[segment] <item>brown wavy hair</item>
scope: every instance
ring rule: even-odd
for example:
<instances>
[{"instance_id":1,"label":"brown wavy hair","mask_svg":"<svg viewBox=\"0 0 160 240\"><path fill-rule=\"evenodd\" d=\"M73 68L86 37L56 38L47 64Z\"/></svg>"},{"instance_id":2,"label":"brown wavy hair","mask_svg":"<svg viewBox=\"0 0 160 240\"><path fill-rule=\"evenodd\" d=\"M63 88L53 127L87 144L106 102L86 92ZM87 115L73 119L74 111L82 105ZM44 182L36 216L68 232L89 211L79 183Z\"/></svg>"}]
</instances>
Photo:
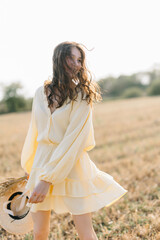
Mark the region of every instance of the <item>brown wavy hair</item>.
<instances>
[{"instance_id":1,"label":"brown wavy hair","mask_svg":"<svg viewBox=\"0 0 160 240\"><path fill-rule=\"evenodd\" d=\"M102 100L101 91L99 86L92 78L91 72L87 69L86 65L85 52L83 48L84 45L74 42L70 42L66 41L61 43L55 47L52 59L53 65L53 75L52 79L49 79L44 82L44 93L46 94L48 103L48 107L52 106L53 102L53 97L58 103L58 104L57 108L61 107L68 97L69 97L70 100L76 100L79 92L81 91L82 95L82 100L85 100L92 105L92 102L98 102ZM71 55L71 51L72 47L75 47L80 51L81 55L81 68L80 70L75 77L75 79L78 78L79 82L77 86L76 84L74 89L70 88L70 83L71 79L65 70L65 66L69 67L66 60L66 57L72 57ZM59 96L56 92L56 88L60 94ZM50 94L48 96L48 89ZM59 98L58 100L56 97L57 95ZM84 96L85 94L85 98L83 98Z\"/></svg>"}]
</instances>

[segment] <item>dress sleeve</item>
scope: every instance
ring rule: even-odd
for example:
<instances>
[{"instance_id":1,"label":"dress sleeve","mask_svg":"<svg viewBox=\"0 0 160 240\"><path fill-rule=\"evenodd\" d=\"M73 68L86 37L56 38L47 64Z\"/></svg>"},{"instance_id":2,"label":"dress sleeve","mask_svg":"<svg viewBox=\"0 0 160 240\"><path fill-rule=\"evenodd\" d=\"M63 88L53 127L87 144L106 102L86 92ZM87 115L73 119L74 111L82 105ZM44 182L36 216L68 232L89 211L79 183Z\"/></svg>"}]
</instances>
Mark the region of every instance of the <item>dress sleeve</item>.
<instances>
[{"instance_id":1,"label":"dress sleeve","mask_svg":"<svg viewBox=\"0 0 160 240\"><path fill-rule=\"evenodd\" d=\"M92 109L91 105L86 102L87 101L79 99L73 102L72 109L70 116L70 121L64 136L62 140L58 146L55 150L47 163L42 170L40 176L39 174L39 179L49 182L53 184L59 183L63 181L68 175L73 167L75 163L79 158L83 151L89 151L95 146L95 142L92 121Z\"/></svg>"},{"instance_id":2,"label":"dress sleeve","mask_svg":"<svg viewBox=\"0 0 160 240\"><path fill-rule=\"evenodd\" d=\"M31 118L28 131L25 139L21 154L21 166L24 170L26 172L29 174L31 170L33 163L36 151L38 145L37 138L38 134L36 122L35 116L36 100L36 91L33 100L32 107Z\"/></svg>"}]
</instances>

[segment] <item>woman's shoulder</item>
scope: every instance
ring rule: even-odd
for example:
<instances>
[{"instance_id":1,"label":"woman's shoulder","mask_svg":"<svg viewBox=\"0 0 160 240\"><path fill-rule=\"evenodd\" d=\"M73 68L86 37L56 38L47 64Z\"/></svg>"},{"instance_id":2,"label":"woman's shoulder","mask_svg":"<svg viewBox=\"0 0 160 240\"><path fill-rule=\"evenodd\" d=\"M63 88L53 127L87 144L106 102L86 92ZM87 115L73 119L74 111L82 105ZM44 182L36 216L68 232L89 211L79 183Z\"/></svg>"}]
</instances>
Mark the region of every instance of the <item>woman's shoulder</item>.
<instances>
[{"instance_id":1,"label":"woman's shoulder","mask_svg":"<svg viewBox=\"0 0 160 240\"><path fill-rule=\"evenodd\" d=\"M44 97L43 90L43 86L42 85L38 87L37 87L34 93L33 99L36 105L37 101L39 103L44 100L45 100Z\"/></svg>"},{"instance_id":2,"label":"woman's shoulder","mask_svg":"<svg viewBox=\"0 0 160 240\"><path fill-rule=\"evenodd\" d=\"M36 88L34 95L34 98L38 98L36 97L40 98L38 97L42 98L44 93L44 87L45 86L41 85L40 86Z\"/></svg>"},{"instance_id":3,"label":"woman's shoulder","mask_svg":"<svg viewBox=\"0 0 160 240\"><path fill-rule=\"evenodd\" d=\"M43 89L44 91L44 87L45 86L41 85L40 86L36 88L35 92L36 96L38 93L42 92Z\"/></svg>"},{"instance_id":4,"label":"woman's shoulder","mask_svg":"<svg viewBox=\"0 0 160 240\"><path fill-rule=\"evenodd\" d=\"M86 109L90 109L91 106L90 103L87 102L86 97L86 93L82 94L81 90L80 93L79 91L76 99L72 101L72 109L76 109L82 111Z\"/></svg>"}]
</instances>

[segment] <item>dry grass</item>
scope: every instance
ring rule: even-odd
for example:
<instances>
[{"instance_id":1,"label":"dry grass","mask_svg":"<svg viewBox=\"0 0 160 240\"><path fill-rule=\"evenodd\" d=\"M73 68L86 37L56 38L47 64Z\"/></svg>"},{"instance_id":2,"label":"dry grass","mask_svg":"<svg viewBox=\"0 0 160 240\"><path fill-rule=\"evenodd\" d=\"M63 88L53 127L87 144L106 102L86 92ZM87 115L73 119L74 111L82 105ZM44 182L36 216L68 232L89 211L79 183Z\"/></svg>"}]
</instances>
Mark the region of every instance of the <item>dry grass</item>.
<instances>
[{"instance_id":1,"label":"dry grass","mask_svg":"<svg viewBox=\"0 0 160 240\"><path fill-rule=\"evenodd\" d=\"M108 208L104 208L93 214L93 224L99 240L107 239L108 240L135 240L139 239L148 240L156 240L160 239L160 168L160 97L154 97L150 98L141 98L106 102L96 105L93 113L93 117L95 130L96 147L89 153L90 157L100 169L112 175L118 183L128 190L128 193L118 201ZM20 166L20 155L26 133L29 125L30 113L18 113L16 114L7 114L0 117L0 127L1 131L0 146L0 159L1 169L0 167L1 181L6 177L21 177L24 173ZM57 215L52 211L51 220L51 229L49 239L64 240L62 239L73 240L78 239L74 224L70 214ZM9 234L4 230L0 228L0 239L22 239L29 240L33 239L32 232L22 237Z\"/></svg>"}]
</instances>

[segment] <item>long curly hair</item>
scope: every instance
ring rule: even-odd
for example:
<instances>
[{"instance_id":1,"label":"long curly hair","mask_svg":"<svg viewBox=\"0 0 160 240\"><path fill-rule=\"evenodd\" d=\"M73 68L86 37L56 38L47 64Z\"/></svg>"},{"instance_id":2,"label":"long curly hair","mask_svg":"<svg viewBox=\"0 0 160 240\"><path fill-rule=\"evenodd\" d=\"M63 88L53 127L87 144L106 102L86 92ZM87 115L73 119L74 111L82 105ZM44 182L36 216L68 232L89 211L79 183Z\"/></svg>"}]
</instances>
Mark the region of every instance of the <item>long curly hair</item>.
<instances>
[{"instance_id":1,"label":"long curly hair","mask_svg":"<svg viewBox=\"0 0 160 240\"><path fill-rule=\"evenodd\" d=\"M67 99L69 97L70 101L74 100L76 101L79 92L81 91L82 95L82 100L86 100L88 104L90 103L92 107L92 102L98 101L96 102L98 102L102 100L101 91L99 86L92 78L91 72L87 69L86 65L85 52L83 48L84 45L74 42L70 42L66 41L61 43L55 47L52 59L53 65L53 74L52 79L49 79L44 82L44 93L46 94L49 108L53 105L53 99L56 99L57 103L58 103L57 108L61 107L63 104ZM71 54L71 50L74 46L75 47L80 51L81 57L81 68L75 77L75 79L79 79L79 82L75 87L74 89L70 87L70 81L73 81L72 80L67 73L66 69L65 71L65 66L69 67L66 60L66 56L72 58ZM58 93L55 91L58 90ZM58 99L55 97L58 96ZM57 94L59 93L61 94L59 95ZM83 98L84 96L85 94L85 98ZM48 94L49 91L49 96Z\"/></svg>"}]
</instances>

